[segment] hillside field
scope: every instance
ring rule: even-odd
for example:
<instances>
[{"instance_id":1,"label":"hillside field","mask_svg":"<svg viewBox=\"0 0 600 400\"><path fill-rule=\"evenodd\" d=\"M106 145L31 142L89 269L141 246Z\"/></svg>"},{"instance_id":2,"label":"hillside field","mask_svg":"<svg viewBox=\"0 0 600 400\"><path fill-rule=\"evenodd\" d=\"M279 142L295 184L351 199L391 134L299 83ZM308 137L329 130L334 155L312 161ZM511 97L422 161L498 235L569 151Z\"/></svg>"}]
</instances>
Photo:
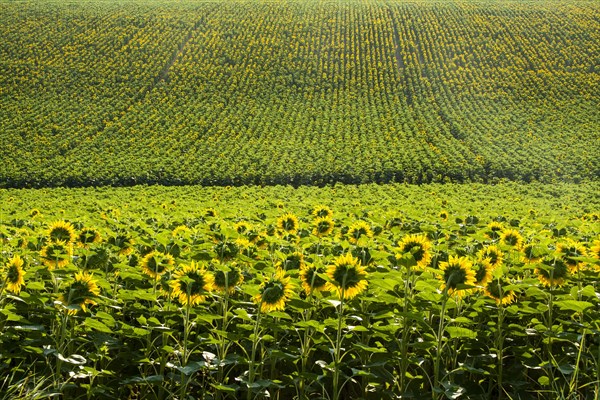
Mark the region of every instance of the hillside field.
<instances>
[{"instance_id":1,"label":"hillside field","mask_svg":"<svg viewBox=\"0 0 600 400\"><path fill-rule=\"evenodd\" d=\"M597 1L354 1L179 1L157 0L38 2L1 0L0 21L0 160L0 186L25 187L161 184L171 185L312 184L383 182L495 182L503 178L520 181L575 182L600 176L600 7Z\"/></svg>"}]
</instances>

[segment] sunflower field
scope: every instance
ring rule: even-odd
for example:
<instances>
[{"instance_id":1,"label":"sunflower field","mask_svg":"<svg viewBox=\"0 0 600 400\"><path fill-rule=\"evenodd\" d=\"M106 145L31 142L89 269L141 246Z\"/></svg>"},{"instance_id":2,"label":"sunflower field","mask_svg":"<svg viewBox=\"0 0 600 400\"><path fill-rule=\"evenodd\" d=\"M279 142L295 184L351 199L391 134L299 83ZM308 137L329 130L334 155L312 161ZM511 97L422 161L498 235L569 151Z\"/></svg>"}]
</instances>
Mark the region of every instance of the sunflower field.
<instances>
[{"instance_id":1,"label":"sunflower field","mask_svg":"<svg viewBox=\"0 0 600 400\"><path fill-rule=\"evenodd\" d=\"M447 1L343 0L332 2L309 0L224 0L27 1L0 0L0 160L0 187L34 187L163 184L240 185L366 183L496 182L502 179L527 182L582 181L600 176L598 128L600 121L600 7L598 1Z\"/></svg>"},{"instance_id":2,"label":"sunflower field","mask_svg":"<svg viewBox=\"0 0 600 400\"><path fill-rule=\"evenodd\" d=\"M177 187L137 186L132 188L1 190L2 212L0 220L0 372L0 393L3 399L55 398L76 399L380 399L412 398L453 399L597 399L600 393L600 188L597 183L548 185L507 183L498 185L337 185L329 187Z\"/></svg>"}]
</instances>

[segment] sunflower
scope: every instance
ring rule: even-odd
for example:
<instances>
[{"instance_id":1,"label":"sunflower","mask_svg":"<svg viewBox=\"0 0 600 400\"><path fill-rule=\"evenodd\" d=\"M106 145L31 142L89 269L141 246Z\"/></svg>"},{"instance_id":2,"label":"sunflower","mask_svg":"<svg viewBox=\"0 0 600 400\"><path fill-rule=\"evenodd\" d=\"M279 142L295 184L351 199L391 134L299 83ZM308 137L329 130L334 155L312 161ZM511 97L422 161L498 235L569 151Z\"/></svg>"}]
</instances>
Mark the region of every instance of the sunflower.
<instances>
[{"instance_id":1,"label":"sunflower","mask_svg":"<svg viewBox=\"0 0 600 400\"><path fill-rule=\"evenodd\" d=\"M352 299L366 289L368 284L367 279L367 273L365 267L361 266L359 260L350 254L344 254L335 259L334 263L327 268L327 274L330 279L326 286L327 290L334 291L338 294L338 297L346 299Z\"/></svg>"},{"instance_id":2,"label":"sunflower","mask_svg":"<svg viewBox=\"0 0 600 400\"><path fill-rule=\"evenodd\" d=\"M218 215L217 211L213 208L208 208L204 210L204 216L209 217L217 217Z\"/></svg>"},{"instance_id":3,"label":"sunflower","mask_svg":"<svg viewBox=\"0 0 600 400\"><path fill-rule=\"evenodd\" d=\"M497 239L500 237L500 233L504 228L504 226L500 223L496 221L491 221L487 226L487 231L485 232L486 236L490 238L491 239Z\"/></svg>"},{"instance_id":4,"label":"sunflower","mask_svg":"<svg viewBox=\"0 0 600 400\"><path fill-rule=\"evenodd\" d=\"M333 217L333 211L328 207L324 205L318 205L313 209L312 214L315 219L323 218L328 219L332 219Z\"/></svg>"},{"instance_id":5,"label":"sunflower","mask_svg":"<svg viewBox=\"0 0 600 400\"><path fill-rule=\"evenodd\" d=\"M290 234L296 234L298 230L299 226L298 218L294 215L290 213L287 213L278 218L277 223L277 228L281 235Z\"/></svg>"},{"instance_id":6,"label":"sunflower","mask_svg":"<svg viewBox=\"0 0 600 400\"><path fill-rule=\"evenodd\" d=\"M546 286L563 286L569 274L569 266L562 257L555 257L549 256L542 259L540 263L540 267L535 269L535 272L538 276L539 281Z\"/></svg>"},{"instance_id":7,"label":"sunflower","mask_svg":"<svg viewBox=\"0 0 600 400\"><path fill-rule=\"evenodd\" d=\"M443 281L441 289L444 290L447 288L448 294L454 294L460 297L468 291L464 289L458 289L459 284L460 285L474 286L476 282L476 275L472 268L472 263L465 257L460 257L450 256L448 262L439 262L442 282Z\"/></svg>"},{"instance_id":8,"label":"sunflower","mask_svg":"<svg viewBox=\"0 0 600 400\"><path fill-rule=\"evenodd\" d=\"M497 280L493 280L489 282L485 286L484 293L495 300L497 305L507 305L515 301L516 297L516 293L512 290L505 291L503 288L511 283L504 279L499 279Z\"/></svg>"},{"instance_id":9,"label":"sunflower","mask_svg":"<svg viewBox=\"0 0 600 400\"><path fill-rule=\"evenodd\" d=\"M23 269L24 261L19 255L15 255L9 259L5 267L5 282L4 284L7 290L15 294L19 294L21 290L21 286L25 285L24 276L25 274Z\"/></svg>"},{"instance_id":10,"label":"sunflower","mask_svg":"<svg viewBox=\"0 0 600 400\"><path fill-rule=\"evenodd\" d=\"M506 229L501 232L500 238L500 243L504 245L513 247L518 250L522 248L523 243L523 239L521 235L518 230L514 229Z\"/></svg>"},{"instance_id":11,"label":"sunflower","mask_svg":"<svg viewBox=\"0 0 600 400\"><path fill-rule=\"evenodd\" d=\"M534 243L529 243L525 245L524 245L522 249L523 257L522 257L524 262L528 264L530 264L537 263L540 259L538 250L539 246L538 244Z\"/></svg>"},{"instance_id":12,"label":"sunflower","mask_svg":"<svg viewBox=\"0 0 600 400\"><path fill-rule=\"evenodd\" d=\"M87 247L93 243L97 243L101 241L101 236L99 232L95 229L91 228L83 228L80 232L78 236L78 242L80 246Z\"/></svg>"},{"instance_id":13,"label":"sunflower","mask_svg":"<svg viewBox=\"0 0 600 400\"><path fill-rule=\"evenodd\" d=\"M74 243L77 237L73 226L71 223L63 221L58 221L49 226L48 232L48 237L50 242L62 241L68 244Z\"/></svg>"},{"instance_id":14,"label":"sunflower","mask_svg":"<svg viewBox=\"0 0 600 400\"><path fill-rule=\"evenodd\" d=\"M252 228L250 224L245 221L238 221L234 226L234 228L238 234L245 234L250 231L251 231Z\"/></svg>"},{"instance_id":15,"label":"sunflower","mask_svg":"<svg viewBox=\"0 0 600 400\"><path fill-rule=\"evenodd\" d=\"M589 253L591 257L597 260L595 269L598 270L600 269L600 240L596 240L595 242L594 240L594 244L590 249Z\"/></svg>"},{"instance_id":16,"label":"sunflower","mask_svg":"<svg viewBox=\"0 0 600 400\"><path fill-rule=\"evenodd\" d=\"M97 303L92 299L100 295L100 290L92 275L85 272L77 272L74 281L66 287L58 299L67 307L69 307L67 312L70 314L76 314L78 310L72 307L77 306L86 313L86 305L93 305Z\"/></svg>"},{"instance_id":17,"label":"sunflower","mask_svg":"<svg viewBox=\"0 0 600 400\"><path fill-rule=\"evenodd\" d=\"M170 283L172 289L172 296L177 298L182 305L190 304L192 306L196 305L204 301L207 294L214 289L214 278L205 268L192 261L190 265L185 265L178 271L174 274L173 279Z\"/></svg>"},{"instance_id":18,"label":"sunflower","mask_svg":"<svg viewBox=\"0 0 600 400\"><path fill-rule=\"evenodd\" d=\"M360 220L354 223L348 230L349 242L356 245L361 237L365 237L369 238L373 237L373 232L371 229L369 224L365 221Z\"/></svg>"},{"instance_id":19,"label":"sunflower","mask_svg":"<svg viewBox=\"0 0 600 400\"><path fill-rule=\"evenodd\" d=\"M119 255L123 255L125 256L130 254L134 251L133 246L135 242L133 238L124 234L120 234L115 237L111 237L109 240L109 243L119 248L118 253Z\"/></svg>"},{"instance_id":20,"label":"sunflower","mask_svg":"<svg viewBox=\"0 0 600 400\"><path fill-rule=\"evenodd\" d=\"M494 268L489 258L482 259L478 259L474 264L475 269L476 267L475 276L475 285L485 287L487 283L491 281Z\"/></svg>"},{"instance_id":21,"label":"sunflower","mask_svg":"<svg viewBox=\"0 0 600 400\"><path fill-rule=\"evenodd\" d=\"M214 287L217 291L224 292L232 293L235 291L235 287L243 282L244 277L240 268L238 268L236 263L232 263L229 267L229 271L225 271L221 269L217 269L213 270L214 283Z\"/></svg>"},{"instance_id":22,"label":"sunflower","mask_svg":"<svg viewBox=\"0 0 600 400\"><path fill-rule=\"evenodd\" d=\"M429 265L431 258L430 247L431 249L431 243L424 234L413 234L404 236L398 243L399 249L399 253L396 254L396 259L400 259L403 254L410 252L417 264L416 263L417 268L425 268Z\"/></svg>"},{"instance_id":23,"label":"sunflower","mask_svg":"<svg viewBox=\"0 0 600 400\"><path fill-rule=\"evenodd\" d=\"M577 257L587 257L587 250L583 244L577 241L568 238L566 242L558 243L556 249L557 253L561 255L568 267L570 272L573 273L577 271L583 267L584 263L572 258Z\"/></svg>"},{"instance_id":24,"label":"sunflower","mask_svg":"<svg viewBox=\"0 0 600 400\"><path fill-rule=\"evenodd\" d=\"M255 302L260 305L261 312L267 313L271 311L280 311L285 308L285 304L293 294L293 286L290 282L290 278L285 276L285 271L278 269L275 274L263 282L259 289L259 294L254 297Z\"/></svg>"},{"instance_id":25,"label":"sunflower","mask_svg":"<svg viewBox=\"0 0 600 400\"><path fill-rule=\"evenodd\" d=\"M449 217L449 213L445 210L441 210L439 214L438 213L439 218L443 221L447 221L448 217Z\"/></svg>"},{"instance_id":26,"label":"sunflower","mask_svg":"<svg viewBox=\"0 0 600 400\"><path fill-rule=\"evenodd\" d=\"M252 257L256 256L258 250L255 244L249 241L246 237L240 237L235 240L235 244L238 248L240 253L248 257Z\"/></svg>"},{"instance_id":27,"label":"sunflower","mask_svg":"<svg viewBox=\"0 0 600 400\"><path fill-rule=\"evenodd\" d=\"M332 232L334 228L334 222L328 217L318 217L314 222L314 227L312 233L318 237L322 237L326 236Z\"/></svg>"},{"instance_id":28,"label":"sunflower","mask_svg":"<svg viewBox=\"0 0 600 400\"><path fill-rule=\"evenodd\" d=\"M501 266L503 262L504 253L495 245L491 245L484 248L477 253L478 260L488 259L491 265L494 270Z\"/></svg>"},{"instance_id":29,"label":"sunflower","mask_svg":"<svg viewBox=\"0 0 600 400\"><path fill-rule=\"evenodd\" d=\"M180 225L173 229L172 233L171 231L171 236L175 238L185 235L187 233L191 232L190 228L184 225Z\"/></svg>"},{"instance_id":30,"label":"sunflower","mask_svg":"<svg viewBox=\"0 0 600 400\"><path fill-rule=\"evenodd\" d=\"M317 274L325 273L325 269L312 264L306 264L301 267L300 273L300 277L302 284L302 286L306 293L310 295L313 290L321 291L325 289L327 285L327 281L319 276Z\"/></svg>"},{"instance_id":31,"label":"sunflower","mask_svg":"<svg viewBox=\"0 0 600 400\"><path fill-rule=\"evenodd\" d=\"M294 252L293 253L287 254L284 259L278 262L276 266L284 270L299 270L305 265L304 256L301 252Z\"/></svg>"},{"instance_id":32,"label":"sunflower","mask_svg":"<svg viewBox=\"0 0 600 400\"><path fill-rule=\"evenodd\" d=\"M37 217L41 215L41 213L38 209L34 208L32 210L31 208L29 215L32 219Z\"/></svg>"},{"instance_id":33,"label":"sunflower","mask_svg":"<svg viewBox=\"0 0 600 400\"><path fill-rule=\"evenodd\" d=\"M41 249L40 254L42 261L49 269L61 268L69 264L73 254L73 250L72 245L60 240L51 243L47 245Z\"/></svg>"},{"instance_id":34,"label":"sunflower","mask_svg":"<svg viewBox=\"0 0 600 400\"><path fill-rule=\"evenodd\" d=\"M143 257L140 261L141 268L143 272L152 278L156 280L157 279L171 268L174 263L173 257L169 254L165 254L155 251L151 251Z\"/></svg>"}]
</instances>

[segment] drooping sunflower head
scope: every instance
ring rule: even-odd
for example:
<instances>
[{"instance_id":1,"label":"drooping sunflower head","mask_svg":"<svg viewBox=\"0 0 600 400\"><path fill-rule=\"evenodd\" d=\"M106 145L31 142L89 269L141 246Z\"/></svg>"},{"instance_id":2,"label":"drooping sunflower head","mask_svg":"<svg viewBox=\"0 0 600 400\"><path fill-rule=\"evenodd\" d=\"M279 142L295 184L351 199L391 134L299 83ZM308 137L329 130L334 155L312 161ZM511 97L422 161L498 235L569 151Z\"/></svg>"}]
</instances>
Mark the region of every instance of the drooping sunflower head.
<instances>
[{"instance_id":1,"label":"drooping sunflower head","mask_svg":"<svg viewBox=\"0 0 600 400\"><path fill-rule=\"evenodd\" d=\"M319 276L317 275L320 274L325 273L325 269L321 266L319 266L312 264L305 264L300 271L300 277L302 284L303 289L305 290L306 294L310 295L314 291L320 291L325 290L327 285L327 281Z\"/></svg>"},{"instance_id":2,"label":"drooping sunflower head","mask_svg":"<svg viewBox=\"0 0 600 400\"><path fill-rule=\"evenodd\" d=\"M501 231L505 228L504 227L500 222L495 221L491 221L487 226L487 229L485 233L490 239L498 239L500 236Z\"/></svg>"},{"instance_id":3,"label":"drooping sunflower head","mask_svg":"<svg viewBox=\"0 0 600 400\"><path fill-rule=\"evenodd\" d=\"M448 217L449 219L449 215L448 211L444 210L441 210L438 216L443 221L447 221Z\"/></svg>"},{"instance_id":4,"label":"drooping sunflower head","mask_svg":"<svg viewBox=\"0 0 600 400\"><path fill-rule=\"evenodd\" d=\"M109 243L114 246L118 248L117 252L120 255L126 256L132 253L134 249L135 240L130 236L126 234L118 234L118 235L109 239Z\"/></svg>"},{"instance_id":5,"label":"drooping sunflower head","mask_svg":"<svg viewBox=\"0 0 600 400\"><path fill-rule=\"evenodd\" d=\"M577 241L571 239L567 239L567 241L563 242L557 244L556 251L563 259L572 273L577 271L583 267L584 263L579 261L574 258L579 257L587 257L587 250L585 246L581 243Z\"/></svg>"},{"instance_id":6,"label":"drooping sunflower head","mask_svg":"<svg viewBox=\"0 0 600 400\"><path fill-rule=\"evenodd\" d=\"M87 247L93 243L99 243L101 240L101 236L98 230L91 228L84 228L79 232L78 239L78 243L80 246Z\"/></svg>"},{"instance_id":7,"label":"drooping sunflower head","mask_svg":"<svg viewBox=\"0 0 600 400\"><path fill-rule=\"evenodd\" d=\"M217 242L213 249L221 260L230 260L234 258L239 253L240 249L238 245L234 241L226 240L222 240Z\"/></svg>"},{"instance_id":8,"label":"drooping sunflower head","mask_svg":"<svg viewBox=\"0 0 600 400\"><path fill-rule=\"evenodd\" d=\"M516 297L516 293L512 290L506 290L503 288L511 284L510 282L503 278L499 279L495 279L488 282L484 289L484 293L495 300L497 305L506 305L510 304L515 301Z\"/></svg>"},{"instance_id":9,"label":"drooping sunflower head","mask_svg":"<svg viewBox=\"0 0 600 400\"><path fill-rule=\"evenodd\" d=\"M475 285L485 287L492 278L494 269L491 262L487 257L483 259L479 259L474 263L475 275Z\"/></svg>"},{"instance_id":10,"label":"drooping sunflower head","mask_svg":"<svg viewBox=\"0 0 600 400\"><path fill-rule=\"evenodd\" d=\"M496 245L491 245L484 248L477 253L477 257L479 260L488 259L491 265L494 270L501 266L504 258L504 254Z\"/></svg>"},{"instance_id":11,"label":"drooping sunflower head","mask_svg":"<svg viewBox=\"0 0 600 400\"><path fill-rule=\"evenodd\" d=\"M252 227L248 222L244 221L239 221L234 225L234 229L240 234L247 234L250 230L251 232Z\"/></svg>"},{"instance_id":12,"label":"drooping sunflower head","mask_svg":"<svg viewBox=\"0 0 600 400\"><path fill-rule=\"evenodd\" d=\"M369 224L365 221L360 220L351 225L348 231L349 242L353 244L357 244L360 238L369 238L373 237L373 232Z\"/></svg>"},{"instance_id":13,"label":"drooping sunflower head","mask_svg":"<svg viewBox=\"0 0 600 400\"><path fill-rule=\"evenodd\" d=\"M15 294L20 293L21 287L25 284L24 277L25 273L23 268L25 263L23 259L19 255L15 255L9 259L5 266L4 273L2 278L5 282L5 286L7 290Z\"/></svg>"},{"instance_id":14,"label":"drooping sunflower head","mask_svg":"<svg viewBox=\"0 0 600 400\"><path fill-rule=\"evenodd\" d=\"M63 304L64 306L68 307L67 312L70 314L76 314L79 308L85 312L87 312L86 305L93 305L97 303L93 299L100 295L100 289L96 281L94 280L92 275L86 272L77 272L74 281L65 287L60 296L59 299Z\"/></svg>"},{"instance_id":15,"label":"drooping sunflower head","mask_svg":"<svg viewBox=\"0 0 600 400\"><path fill-rule=\"evenodd\" d=\"M71 260L73 253L73 248L71 244L60 240L58 241L52 242L47 245L41 249L40 254L43 263L51 270L55 268L61 268L69 264Z\"/></svg>"},{"instance_id":16,"label":"drooping sunflower head","mask_svg":"<svg viewBox=\"0 0 600 400\"><path fill-rule=\"evenodd\" d=\"M324 205L318 205L313 209L312 214L315 219L323 218L328 219L332 219L333 217L333 211L328 207Z\"/></svg>"},{"instance_id":17,"label":"drooping sunflower head","mask_svg":"<svg viewBox=\"0 0 600 400\"><path fill-rule=\"evenodd\" d=\"M39 209L34 208L30 210L29 216L33 219L41 215L41 213Z\"/></svg>"},{"instance_id":18,"label":"drooping sunflower head","mask_svg":"<svg viewBox=\"0 0 600 400\"><path fill-rule=\"evenodd\" d=\"M500 243L506 246L512 247L518 250L522 248L523 242L523 238L517 229L504 229L500 235Z\"/></svg>"},{"instance_id":19,"label":"drooping sunflower head","mask_svg":"<svg viewBox=\"0 0 600 400\"><path fill-rule=\"evenodd\" d=\"M367 278L368 274L364 266L360 266L360 260L354 257L350 254L346 254L338 257L334 260L334 263L327 268L327 274L330 280L327 284L327 290L333 291L337 293L339 298L352 299L366 289L368 284Z\"/></svg>"},{"instance_id":20,"label":"drooping sunflower head","mask_svg":"<svg viewBox=\"0 0 600 400\"><path fill-rule=\"evenodd\" d=\"M448 294L453 294L460 297L467 293L468 289L462 289L458 287L461 285L474 286L476 282L475 271L473 270L471 261L465 257L460 257L450 256L448 262L439 262L441 275L442 285L441 290L448 290Z\"/></svg>"},{"instance_id":21,"label":"drooping sunflower head","mask_svg":"<svg viewBox=\"0 0 600 400\"><path fill-rule=\"evenodd\" d=\"M319 217L314 220L314 227L312 232L315 236L319 237L323 237L329 235L333 231L334 227L334 222L328 217Z\"/></svg>"},{"instance_id":22,"label":"drooping sunflower head","mask_svg":"<svg viewBox=\"0 0 600 400\"><path fill-rule=\"evenodd\" d=\"M282 270L286 271L293 270L298 270L302 268L305 264L304 258L304 254L300 252L293 252L285 255L284 259L279 261L276 266Z\"/></svg>"},{"instance_id":23,"label":"drooping sunflower head","mask_svg":"<svg viewBox=\"0 0 600 400\"><path fill-rule=\"evenodd\" d=\"M214 289L214 278L204 267L192 261L189 265L183 265L181 269L174 274L170 284L172 291L172 296L178 299L182 305L189 305L193 306L205 301L206 296Z\"/></svg>"},{"instance_id":24,"label":"drooping sunflower head","mask_svg":"<svg viewBox=\"0 0 600 400\"><path fill-rule=\"evenodd\" d=\"M158 279L165 273L170 270L174 263L173 257L169 254L164 254L160 252L156 251L151 251L143 257L140 261L141 268L144 273L154 279Z\"/></svg>"},{"instance_id":25,"label":"drooping sunflower head","mask_svg":"<svg viewBox=\"0 0 600 400\"><path fill-rule=\"evenodd\" d=\"M208 208L204 210L204 216L207 217L216 217L218 216L218 212L213 208Z\"/></svg>"},{"instance_id":26,"label":"drooping sunflower head","mask_svg":"<svg viewBox=\"0 0 600 400\"><path fill-rule=\"evenodd\" d=\"M172 230L171 234L173 238L183 237L187 234L191 232L190 228L185 225L179 225Z\"/></svg>"},{"instance_id":27,"label":"drooping sunflower head","mask_svg":"<svg viewBox=\"0 0 600 400\"><path fill-rule=\"evenodd\" d=\"M563 258L557 255L558 256L548 256L543 258L539 264L539 268L534 269L541 283L548 287L553 286L560 286L564 285L569 275L569 267Z\"/></svg>"},{"instance_id":28,"label":"drooping sunflower head","mask_svg":"<svg viewBox=\"0 0 600 400\"><path fill-rule=\"evenodd\" d=\"M222 268L216 268L213 270L214 284L214 288L218 291L224 293L226 292L230 294L235 291L235 287L240 285L243 281L244 277L241 270L236 263L231 263L226 269ZM214 265L218 265L218 261L217 263L213 263Z\"/></svg>"},{"instance_id":29,"label":"drooping sunflower head","mask_svg":"<svg viewBox=\"0 0 600 400\"><path fill-rule=\"evenodd\" d=\"M278 218L277 223L277 228L279 232L282 236L289 234L296 234L299 228L299 224L298 219L295 215L290 213L287 213Z\"/></svg>"},{"instance_id":30,"label":"drooping sunflower head","mask_svg":"<svg viewBox=\"0 0 600 400\"><path fill-rule=\"evenodd\" d=\"M51 224L48 230L48 236L49 242L53 242L62 241L68 244L74 243L77 237L73 225L69 222L62 221L58 221L52 224Z\"/></svg>"},{"instance_id":31,"label":"drooping sunflower head","mask_svg":"<svg viewBox=\"0 0 600 400\"><path fill-rule=\"evenodd\" d=\"M590 248L589 253L590 257L596 259L596 263L595 268L596 270L600 270L600 240L596 240Z\"/></svg>"},{"instance_id":32,"label":"drooping sunflower head","mask_svg":"<svg viewBox=\"0 0 600 400\"><path fill-rule=\"evenodd\" d=\"M281 311L285 308L285 304L293 295L293 286L290 282L290 278L285 276L285 272L281 270L277 270L275 274L265 280L261 285L259 289L259 294L254 297L254 301L259 304L262 312L267 313L273 311Z\"/></svg>"},{"instance_id":33,"label":"drooping sunflower head","mask_svg":"<svg viewBox=\"0 0 600 400\"><path fill-rule=\"evenodd\" d=\"M398 247L399 253L396 254L396 258L400 257L404 254L410 252L417 264L417 268L426 268L429 264L431 260L431 243L425 234L411 234L403 237L398 243L399 249Z\"/></svg>"}]
</instances>

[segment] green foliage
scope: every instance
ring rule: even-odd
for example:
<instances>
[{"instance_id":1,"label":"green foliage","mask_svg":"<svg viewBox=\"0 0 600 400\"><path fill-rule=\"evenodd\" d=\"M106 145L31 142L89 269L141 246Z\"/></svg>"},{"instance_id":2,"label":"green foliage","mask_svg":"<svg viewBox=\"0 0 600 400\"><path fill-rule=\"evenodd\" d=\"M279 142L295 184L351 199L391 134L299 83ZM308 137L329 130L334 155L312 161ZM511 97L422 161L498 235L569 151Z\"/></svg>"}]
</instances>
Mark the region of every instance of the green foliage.
<instances>
[{"instance_id":1,"label":"green foliage","mask_svg":"<svg viewBox=\"0 0 600 400\"><path fill-rule=\"evenodd\" d=\"M183 185L312 184L383 182L495 182L499 180L576 182L600 176L598 129L600 94L598 3L593 1L477 2L462 0L445 2L307 1L189 1L23 2L1 1L0 126L1 187L85 186L151 184Z\"/></svg>"},{"instance_id":2,"label":"green foliage","mask_svg":"<svg viewBox=\"0 0 600 400\"><path fill-rule=\"evenodd\" d=\"M0 252L0 398L61 397L73 399L112 398L179 399L332 398L390 399L399 397L496 399L501 397L538 399L595 398L600 392L598 373L600 369L600 245L598 184L523 185L512 183L500 185L338 185L326 188L256 187L148 187L84 189L1 190ZM315 267L317 277L332 283L328 270L342 254L367 254L369 259L355 259L366 271L367 288L351 299L342 299L327 286L311 292L302 283L302 264ZM444 290L440 268L452 256L475 264L483 247L496 246L502 253L502 262L489 276L493 285L455 285L456 295ZM50 241L48 227L59 221L69 222L77 232L94 227L101 240L75 245L67 264L58 269L43 263L39 252ZM197 305L169 296L176 270L196 260L211 274L236 280L229 290L184 286L205 298ZM537 257L575 264L561 284L545 285L539 271L551 271L551 266L537 262ZM175 263L156 279L143 272L144 256L152 251L171 255ZM428 265L417 266L414 246L402 253L398 242L412 234L422 234L431 256ZM322 236L311 234L317 205L326 205L333 211L334 231ZM24 259L24 282L19 292L12 287L5 269L16 254ZM262 298L283 307L260 310L256 297L266 279L280 279L281 289ZM298 217L298 234L283 234L275 229L278 218L289 213ZM361 220L373 229L373 236L352 241L347 229ZM501 242L504 230L515 230L523 239L523 249ZM215 243L235 243L239 251L225 255ZM577 257L555 251L564 244L577 248ZM489 223L500 224L499 235L490 235ZM284 278L274 276L278 265L286 269ZM536 244L537 252L523 251L527 244ZM565 230L564 235L554 236L556 226ZM496 302L489 294L511 301ZM247 229L236 230L242 220ZM438 216L443 208L449 218Z\"/></svg>"}]
</instances>

